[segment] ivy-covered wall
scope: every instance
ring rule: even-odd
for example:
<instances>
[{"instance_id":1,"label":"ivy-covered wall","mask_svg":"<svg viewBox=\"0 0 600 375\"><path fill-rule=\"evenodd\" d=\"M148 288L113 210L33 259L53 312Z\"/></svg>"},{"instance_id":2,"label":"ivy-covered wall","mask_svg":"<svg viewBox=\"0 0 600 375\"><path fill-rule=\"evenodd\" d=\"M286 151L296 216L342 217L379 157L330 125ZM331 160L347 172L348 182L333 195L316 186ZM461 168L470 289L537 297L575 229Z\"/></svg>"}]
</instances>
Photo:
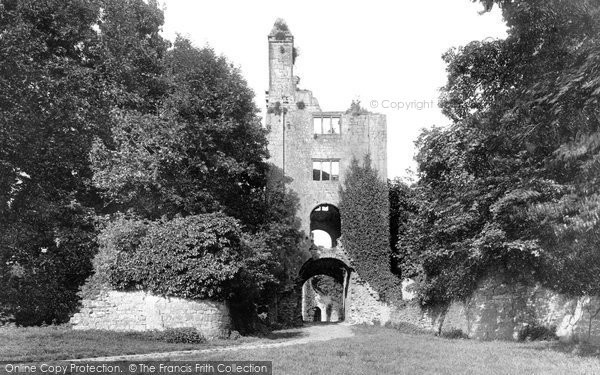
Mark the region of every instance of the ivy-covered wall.
<instances>
[{"instance_id":1,"label":"ivy-covered wall","mask_svg":"<svg viewBox=\"0 0 600 375\"><path fill-rule=\"evenodd\" d=\"M361 277L375 289L384 301L401 301L401 283L397 276L391 273L391 249L389 241L389 204L387 183L382 179L377 170L372 167L369 153L363 159L363 165L359 165L359 161L354 158L346 174L344 184L340 191L340 208L343 243L346 251L352 260L352 265Z\"/></svg>"}]
</instances>

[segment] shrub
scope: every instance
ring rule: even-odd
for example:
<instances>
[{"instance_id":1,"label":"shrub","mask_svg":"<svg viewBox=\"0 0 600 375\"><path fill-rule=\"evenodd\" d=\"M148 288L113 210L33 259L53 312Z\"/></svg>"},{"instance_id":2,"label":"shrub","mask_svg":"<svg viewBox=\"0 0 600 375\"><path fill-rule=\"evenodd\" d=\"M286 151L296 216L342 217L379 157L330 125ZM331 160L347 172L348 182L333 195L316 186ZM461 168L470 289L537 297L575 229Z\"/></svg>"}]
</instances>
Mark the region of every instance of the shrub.
<instances>
[{"instance_id":1,"label":"shrub","mask_svg":"<svg viewBox=\"0 0 600 375\"><path fill-rule=\"evenodd\" d=\"M291 35L290 32L289 28L285 22L284 20L279 18L275 22L273 28L270 35L274 35L277 40L283 40L287 37L285 36Z\"/></svg>"},{"instance_id":2,"label":"shrub","mask_svg":"<svg viewBox=\"0 0 600 375\"><path fill-rule=\"evenodd\" d=\"M558 338L556 334L556 326L546 327L535 324L526 326L519 332L518 339L520 341L544 341L557 340Z\"/></svg>"},{"instance_id":3,"label":"shrub","mask_svg":"<svg viewBox=\"0 0 600 375\"><path fill-rule=\"evenodd\" d=\"M358 100L353 100L351 104L349 109L344 113L349 114L350 114L354 116L357 116L370 113L368 111L360 105L360 101Z\"/></svg>"},{"instance_id":4,"label":"shrub","mask_svg":"<svg viewBox=\"0 0 600 375\"><path fill-rule=\"evenodd\" d=\"M175 343L198 344L204 343L208 340L195 328L191 327L184 327L182 328L170 328L163 331L159 333L157 338L161 341L164 341L170 343Z\"/></svg>"},{"instance_id":5,"label":"shrub","mask_svg":"<svg viewBox=\"0 0 600 375\"><path fill-rule=\"evenodd\" d=\"M457 328L446 331L441 332L440 336L449 339L468 339L468 335L464 333L461 329L455 329Z\"/></svg>"},{"instance_id":6,"label":"shrub","mask_svg":"<svg viewBox=\"0 0 600 375\"><path fill-rule=\"evenodd\" d=\"M105 283L118 290L141 289L159 294L194 299L208 299L223 300L232 293L232 284L250 251L242 241L241 229L238 221L221 213L197 215L153 222L146 222L134 219L120 218L103 230L100 236L100 251L94 262L96 273L90 282L98 284Z\"/></svg>"},{"instance_id":7,"label":"shrub","mask_svg":"<svg viewBox=\"0 0 600 375\"><path fill-rule=\"evenodd\" d=\"M98 236L99 250L92 262L95 271L82 287L79 293L81 298L92 298L98 295L102 291L109 288L114 284L118 284L122 283L121 278L125 275L120 275L119 264L120 259L128 254L134 253L139 247L143 238L146 234L148 229L148 222L123 215L119 215L102 230Z\"/></svg>"},{"instance_id":8,"label":"shrub","mask_svg":"<svg viewBox=\"0 0 600 375\"><path fill-rule=\"evenodd\" d=\"M300 101L296 103L297 108L300 110L306 109L305 108L306 106L304 102L302 101Z\"/></svg>"},{"instance_id":9,"label":"shrub","mask_svg":"<svg viewBox=\"0 0 600 375\"><path fill-rule=\"evenodd\" d=\"M386 327L390 327L402 333L409 334L430 334L431 332L425 329L419 327L413 324L408 323L404 322L389 322L389 325L386 324Z\"/></svg>"},{"instance_id":10,"label":"shrub","mask_svg":"<svg viewBox=\"0 0 600 375\"><path fill-rule=\"evenodd\" d=\"M267 112L269 114L274 114L278 116L282 114L285 109L286 108L282 108L281 104L282 103L278 101L273 105L268 107Z\"/></svg>"}]
</instances>

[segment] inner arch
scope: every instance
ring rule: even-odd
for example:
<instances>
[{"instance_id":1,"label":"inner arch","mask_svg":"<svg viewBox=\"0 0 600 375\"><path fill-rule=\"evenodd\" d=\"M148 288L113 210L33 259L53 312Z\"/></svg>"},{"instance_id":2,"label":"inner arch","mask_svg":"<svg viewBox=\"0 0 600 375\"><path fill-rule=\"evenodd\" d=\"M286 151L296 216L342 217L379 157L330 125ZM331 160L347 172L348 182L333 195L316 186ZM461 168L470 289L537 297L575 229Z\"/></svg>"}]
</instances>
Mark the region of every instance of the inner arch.
<instances>
[{"instance_id":1,"label":"inner arch","mask_svg":"<svg viewBox=\"0 0 600 375\"><path fill-rule=\"evenodd\" d=\"M310 229L315 245L331 248L337 246L337 241L341 234L341 222L339 209L333 205L329 204L320 204L311 211L310 218ZM329 237L329 242L324 236L321 232L325 232ZM322 243L331 244L328 246L322 245L316 242L318 241Z\"/></svg>"}]
</instances>

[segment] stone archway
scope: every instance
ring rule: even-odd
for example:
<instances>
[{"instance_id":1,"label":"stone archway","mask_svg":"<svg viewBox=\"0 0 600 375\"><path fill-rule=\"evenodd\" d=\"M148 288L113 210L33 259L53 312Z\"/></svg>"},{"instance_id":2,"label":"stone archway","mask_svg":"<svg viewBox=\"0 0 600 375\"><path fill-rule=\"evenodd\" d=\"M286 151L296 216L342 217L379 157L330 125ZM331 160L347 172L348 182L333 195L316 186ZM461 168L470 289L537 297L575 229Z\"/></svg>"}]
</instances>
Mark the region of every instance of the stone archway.
<instances>
[{"instance_id":1,"label":"stone archway","mask_svg":"<svg viewBox=\"0 0 600 375\"><path fill-rule=\"evenodd\" d=\"M334 322L344 321L346 316L346 312L349 281L353 270L343 261L339 259L326 257L318 259L311 258L300 268L298 284L302 291L301 295L302 301L302 315L303 321L314 321L314 311L319 308L321 321ZM340 288L333 287L329 289L329 293L324 293L318 285L313 281L317 278L328 278ZM326 281L325 280L325 285L332 285Z\"/></svg>"},{"instance_id":2,"label":"stone archway","mask_svg":"<svg viewBox=\"0 0 600 375\"><path fill-rule=\"evenodd\" d=\"M391 307L380 299L379 294L364 280L355 271L348 255L343 246L343 237L341 231L341 222L339 209L334 205L327 203L321 203L310 212L310 229L313 242L311 249L311 258L304 263L299 272L297 283L294 289L298 308L303 321L312 321L314 317L314 307L320 308L322 321L344 321L352 324L371 323L376 321L385 322L390 320ZM341 286L339 296L339 304L329 298L317 297L319 286L308 282L311 278L321 276L330 278ZM329 246L325 246L315 243L315 234L320 231L330 237Z\"/></svg>"},{"instance_id":3,"label":"stone archway","mask_svg":"<svg viewBox=\"0 0 600 375\"><path fill-rule=\"evenodd\" d=\"M337 247L337 242L341 234L341 222L339 210L335 205L324 203L315 207L310 214L310 227L311 237L317 246L322 245L315 241L316 234L324 233L330 237L330 245L323 247L332 248Z\"/></svg>"}]
</instances>

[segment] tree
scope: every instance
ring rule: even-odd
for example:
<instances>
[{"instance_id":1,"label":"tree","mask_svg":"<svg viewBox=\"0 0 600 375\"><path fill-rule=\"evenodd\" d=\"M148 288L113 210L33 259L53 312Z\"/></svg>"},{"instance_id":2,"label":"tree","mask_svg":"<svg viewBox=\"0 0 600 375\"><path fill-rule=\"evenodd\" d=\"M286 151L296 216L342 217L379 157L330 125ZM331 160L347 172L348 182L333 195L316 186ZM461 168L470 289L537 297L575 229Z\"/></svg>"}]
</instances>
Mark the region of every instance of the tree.
<instances>
[{"instance_id":1,"label":"tree","mask_svg":"<svg viewBox=\"0 0 600 375\"><path fill-rule=\"evenodd\" d=\"M388 180L389 198L389 205L390 211L389 215L390 227L390 239L389 243L392 248L392 271L396 274L400 274L402 264L404 260L404 256L401 248L399 249L397 245L401 235L405 233L408 229L407 225L410 213L414 213L416 209L412 201L412 191L409 185L399 177L392 180Z\"/></svg>"},{"instance_id":2,"label":"tree","mask_svg":"<svg viewBox=\"0 0 600 375\"><path fill-rule=\"evenodd\" d=\"M479 279L490 269L503 269L517 280L529 282L540 281L556 290L577 293L598 292L595 268L600 259L596 259L597 237L591 233L597 232L597 179L590 172L597 164L598 146L594 140L598 131L597 102L597 80L593 78L598 44L598 6L588 1L495 1L501 8L509 29L507 39L472 43L460 49L451 50L443 56L448 64L448 81L440 101L443 111L454 123L448 128L425 132L420 139L418 157L420 180L415 190L415 203L420 208L410 219L410 229L398 243L410 255L403 271L420 278L420 295L423 303L436 303L469 296ZM488 8L493 2L483 1Z\"/></svg>"},{"instance_id":3,"label":"tree","mask_svg":"<svg viewBox=\"0 0 600 375\"><path fill-rule=\"evenodd\" d=\"M89 166L88 156L94 137L106 137L110 129L109 110L147 94L146 82L136 76L158 67L154 58L141 61L142 56L158 56L166 47L164 42L153 45L148 40L158 40L159 24L155 6L140 0L120 1L114 0L70 1L44 1L5 1L0 4L0 133L0 281L3 285L0 295L0 302L5 318L15 319L18 324L35 324L65 321L77 304L76 292L91 270L91 258L95 252L95 210L102 207L101 199L90 182L92 172ZM127 41L127 50L117 49L113 39L117 34L120 41ZM121 11L114 12L115 7L122 7ZM129 69L139 65L140 70Z\"/></svg>"},{"instance_id":4,"label":"tree","mask_svg":"<svg viewBox=\"0 0 600 375\"><path fill-rule=\"evenodd\" d=\"M340 190L340 213L344 248L348 253L358 274L376 290L384 300L391 301L402 298L397 277L391 273L391 250L389 242L389 209L388 186L379 176L377 170L372 168L370 155L366 155L361 166L356 159L353 159L345 177L344 183Z\"/></svg>"},{"instance_id":5,"label":"tree","mask_svg":"<svg viewBox=\"0 0 600 375\"><path fill-rule=\"evenodd\" d=\"M161 104L160 113L143 113L131 110L113 112L112 138L108 140L97 140L91 154L95 185L103 191L106 199L117 207L131 209L143 217L155 219L163 215L172 217L176 214L188 215L222 210L229 215L241 219L245 225L259 226L261 217L253 213L255 193L264 187L267 167L263 160L267 156L265 130L261 127L251 92L237 70L224 57L217 57L211 49L196 49L186 40L178 38L166 59L171 87L169 94Z\"/></svg>"},{"instance_id":6,"label":"tree","mask_svg":"<svg viewBox=\"0 0 600 375\"><path fill-rule=\"evenodd\" d=\"M227 275L228 287L220 284L207 285L197 278L191 268L182 271L177 277L198 279L188 287L205 288L203 293L191 293L171 287L170 276L147 285L146 278L132 278L124 283L110 283L113 288L124 289L136 287L160 293L187 298L224 298L231 302L235 322L242 330L252 330L254 304L268 302L290 288L302 260L301 243L304 239L295 215L299 200L285 188L280 171L264 161L268 155L266 133L259 120L251 91L237 69L223 57L218 57L211 48L198 49L179 36L164 61L168 92L158 103L157 112L142 112L137 108L125 107L111 112L112 127L110 137L96 138L90 154L94 184L101 192L111 211L125 213L137 220L146 220L161 233L167 241L179 242L177 232L168 230L175 221L185 220L179 230L190 225L189 220L210 215L222 215L235 223L241 233L238 257L218 258L211 268L233 267ZM167 247L162 261L153 260L155 274L170 275L169 270L180 263ZM144 273L146 251L141 250L132 254L131 262L127 263L135 274ZM103 259L113 265L119 252ZM105 229L100 236L110 236L106 231L115 229ZM215 253L227 253L226 247ZM104 266L99 263L96 274Z\"/></svg>"}]
</instances>

